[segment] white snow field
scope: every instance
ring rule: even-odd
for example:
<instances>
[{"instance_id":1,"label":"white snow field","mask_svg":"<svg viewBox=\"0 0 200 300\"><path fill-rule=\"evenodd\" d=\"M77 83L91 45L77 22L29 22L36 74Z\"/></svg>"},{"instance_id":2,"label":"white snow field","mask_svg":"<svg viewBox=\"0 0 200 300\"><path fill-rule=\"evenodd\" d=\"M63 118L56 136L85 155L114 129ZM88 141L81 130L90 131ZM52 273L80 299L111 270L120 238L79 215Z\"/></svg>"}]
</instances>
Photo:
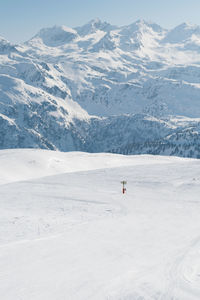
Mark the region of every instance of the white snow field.
<instances>
[{"instance_id":1,"label":"white snow field","mask_svg":"<svg viewBox=\"0 0 200 300\"><path fill-rule=\"evenodd\" d=\"M52 151L23 149L25 150L0 150L0 300L122 300L177 299L181 300L200 299L200 160L154 156L126 156L109 154L63 153ZM120 180L127 180L127 193L122 195Z\"/></svg>"}]
</instances>

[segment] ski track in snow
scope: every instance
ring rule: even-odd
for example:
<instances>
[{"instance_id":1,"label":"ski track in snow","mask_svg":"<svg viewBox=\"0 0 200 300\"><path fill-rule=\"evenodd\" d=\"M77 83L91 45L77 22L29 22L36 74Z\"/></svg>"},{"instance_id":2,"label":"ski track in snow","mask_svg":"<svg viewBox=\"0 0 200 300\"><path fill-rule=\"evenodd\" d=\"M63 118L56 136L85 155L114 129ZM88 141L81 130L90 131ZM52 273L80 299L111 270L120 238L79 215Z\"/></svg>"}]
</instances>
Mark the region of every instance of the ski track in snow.
<instances>
[{"instance_id":1,"label":"ski track in snow","mask_svg":"<svg viewBox=\"0 0 200 300\"><path fill-rule=\"evenodd\" d=\"M190 245L186 247L186 248L176 259L170 271L169 275L169 280L170 282L167 293L165 295L165 299L199 299L200 291L200 236L199 236L193 240Z\"/></svg>"},{"instance_id":2,"label":"ski track in snow","mask_svg":"<svg viewBox=\"0 0 200 300\"><path fill-rule=\"evenodd\" d=\"M200 224L199 217L200 209L199 192L200 164L198 160L148 156L123 156L102 154L95 157L91 154L49 152L38 150L23 150L21 155L18 150L12 150L13 156L18 158L22 165L15 177L12 168L6 172L7 183L0 185L0 299L7 300L19 299L24 300L59 300L63 299L78 300L151 300L180 300L200 299L200 238L199 234ZM57 164L56 160L51 160L55 155L65 163L67 169L53 169ZM120 180L127 179L127 193L122 196ZM5 150L0 158L3 162L2 166L6 165L6 159L10 161L10 151L7 159ZM37 156L36 163L30 167L29 163L31 156ZM83 169L77 168L77 161L85 163ZM0 178L3 178L3 167L0 171ZM91 167L96 158L96 166ZM26 180L27 164L29 169Z\"/></svg>"}]
</instances>

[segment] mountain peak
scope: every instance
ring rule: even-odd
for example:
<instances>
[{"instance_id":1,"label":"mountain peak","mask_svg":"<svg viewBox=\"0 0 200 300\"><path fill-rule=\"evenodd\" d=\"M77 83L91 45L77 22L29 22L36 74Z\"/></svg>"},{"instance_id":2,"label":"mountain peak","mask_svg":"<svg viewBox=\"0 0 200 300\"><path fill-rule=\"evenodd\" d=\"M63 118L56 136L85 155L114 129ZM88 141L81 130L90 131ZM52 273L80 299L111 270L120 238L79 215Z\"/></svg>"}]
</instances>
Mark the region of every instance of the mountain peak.
<instances>
[{"instance_id":1,"label":"mountain peak","mask_svg":"<svg viewBox=\"0 0 200 300\"><path fill-rule=\"evenodd\" d=\"M91 20L86 24L90 24L96 26L101 25L103 22L99 19L101 18L95 18Z\"/></svg>"},{"instance_id":2,"label":"mountain peak","mask_svg":"<svg viewBox=\"0 0 200 300\"><path fill-rule=\"evenodd\" d=\"M30 40L38 39L38 38L42 40L42 41L46 46L55 47L61 46L73 40L77 36L77 32L73 29L65 26L59 26L55 25L55 26L48 28L41 29L37 35L32 39Z\"/></svg>"},{"instance_id":3,"label":"mountain peak","mask_svg":"<svg viewBox=\"0 0 200 300\"><path fill-rule=\"evenodd\" d=\"M10 46L10 42L4 38L5 37L0 36L0 44L4 44L7 45L9 44Z\"/></svg>"},{"instance_id":4,"label":"mountain peak","mask_svg":"<svg viewBox=\"0 0 200 300\"><path fill-rule=\"evenodd\" d=\"M141 28L141 27L145 27L150 28L154 31L160 33L158 32L162 32L164 29L159 25L151 21L147 21L143 19L138 19L135 23L135 25Z\"/></svg>"},{"instance_id":5,"label":"mountain peak","mask_svg":"<svg viewBox=\"0 0 200 300\"><path fill-rule=\"evenodd\" d=\"M126 32L136 32L147 31L152 30L157 33L160 33L166 30L162 28L162 27L155 23L146 21L143 19L138 19L137 21L129 25L125 26L122 27L122 30Z\"/></svg>"},{"instance_id":6,"label":"mountain peak","mask_svg":"<svg viewBox=\"0 0 200 300\"><path fill-rule=\"evenodd\" d=\"M5 37L0 36L0 54L3 54L14 51L14 52L17 51L15 47L15 45L11 44L9 41L4 38Z\"/></svg>"},{"instance_id":7,"label":"mountain peak","mask_svg":"<svg viewBox=\"0 0 200 300\"><path fill-rule=\"evenodd\" d=\"M135 24L140 25L146 25L153 24L151 22L147 22L147 21L143 19L139 19L135 21Z\"/></svg>"},{"instance_id":8,"label":"mountain peak","mask_svg":"<svg viewBox=\"0 0 200 300\"><path fill-rule=\"evenodd\" d=\"M165 42L172 43L180 43L185 41L191 38L193 34L194 35L199 35L200 37L200 27L197 25L195 25L185 22L177 26L173 29L169 31L169 32L163 41Z\"/></svg>"},{"instance_id":9,"label":"mountain peak","mask_svg":"<svg viewBox=\"0 0 200 300\"><path fill-rule=\"evenodd\" d=\"M189 22L184 22L179 25L174 28L178 28L191 29L195 29L200 26L193 24Z\"/></svg>"},{"instance_id":10,"label":"mountain peak","mask_svg":"<svg viewBox=\"0 0 200 300\"><path fill-rule=\"evenodd\" d=\"M93 19L89 22L82 26L78 27L75 28L79 35L83 36L96 32L97 30L106 31L104 32L109 32L109 31L117 28L117 26L113 26L110 24L104 21L102 21L98 18L94 18L96 19Z\"/></svg>"}]
</instances>

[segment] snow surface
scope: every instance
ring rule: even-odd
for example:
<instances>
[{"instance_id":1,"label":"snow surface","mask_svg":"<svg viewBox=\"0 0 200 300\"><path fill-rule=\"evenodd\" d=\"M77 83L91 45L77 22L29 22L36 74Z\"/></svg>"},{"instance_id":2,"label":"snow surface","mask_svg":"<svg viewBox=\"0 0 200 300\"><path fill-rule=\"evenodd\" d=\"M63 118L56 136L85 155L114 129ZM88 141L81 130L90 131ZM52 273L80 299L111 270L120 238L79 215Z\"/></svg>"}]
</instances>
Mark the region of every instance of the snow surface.
<instances>
[{"instance_id":1,"label":"snow surface","mask_svg":"<svg viewBox=\"0 0 200 300\"><path fill-rule=\"evenodd\" d=\"M66 153L38 150L0 150L0 157L0 299L7 300L19 299L24 300L56 300L66 299L75 300L104 299L114 300L153 299L200 299L200 202L199 198L200 186L200 160L170 157L148 156L127 156L108 154ZM120 180L127 180L127 193L122 195Z\"/></svg>"}]
</instances>

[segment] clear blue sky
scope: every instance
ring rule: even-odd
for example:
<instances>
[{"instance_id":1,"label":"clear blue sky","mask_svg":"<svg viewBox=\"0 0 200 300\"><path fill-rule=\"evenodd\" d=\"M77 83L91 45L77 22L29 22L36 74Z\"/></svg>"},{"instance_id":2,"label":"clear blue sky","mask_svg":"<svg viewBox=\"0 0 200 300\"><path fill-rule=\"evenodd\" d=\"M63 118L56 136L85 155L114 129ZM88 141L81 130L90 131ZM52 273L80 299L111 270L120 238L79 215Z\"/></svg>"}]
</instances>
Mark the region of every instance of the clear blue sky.
<instances>
[{"instance_id":1,"label":"clear blue sky","mask_svg":"<svg viewBox=\"0 0 200 300\"><path fill-rule=\"evenodd\" d=\"M200 0L0 0L0 35L14 43L26 41L37 33L41 28L48 27L55 25L65 25L71 27L82 25L97 17L114 25L123 25L130 24L139 19L144 19L148 21L152 21L166 28L171 28L183 22L188 22L200 25Z\"/></svg>"}]
</instances>

